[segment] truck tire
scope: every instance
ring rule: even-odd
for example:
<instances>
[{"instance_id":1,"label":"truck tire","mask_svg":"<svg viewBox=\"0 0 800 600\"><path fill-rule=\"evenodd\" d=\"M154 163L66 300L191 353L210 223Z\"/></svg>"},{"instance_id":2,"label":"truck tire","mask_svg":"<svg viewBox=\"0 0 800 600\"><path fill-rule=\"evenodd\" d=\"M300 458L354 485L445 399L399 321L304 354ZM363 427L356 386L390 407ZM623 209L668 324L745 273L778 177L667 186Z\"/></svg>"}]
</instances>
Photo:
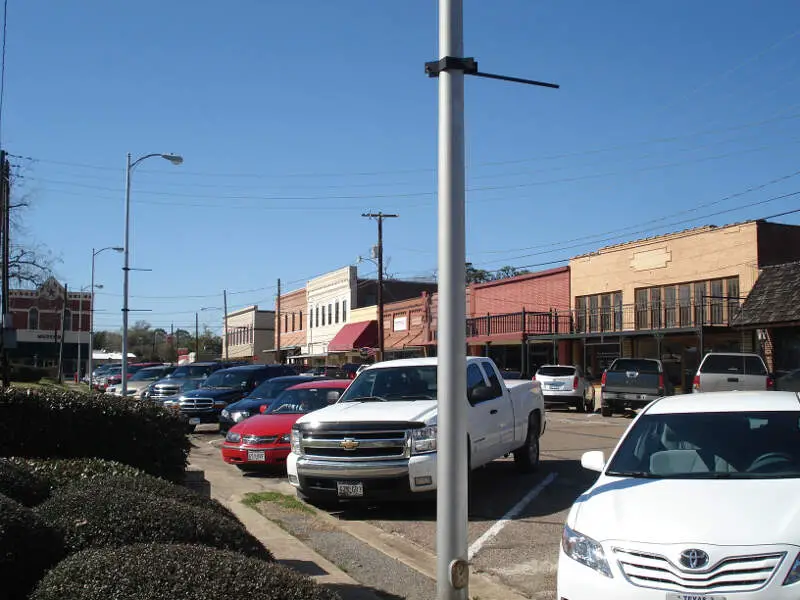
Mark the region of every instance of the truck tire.
<instances>
[{"instance_id":1,"label":"truck tire","mask_svg":"<svg viewBox=\"0 0 800 600\"><path fill-rule=\"evenodd\" d=\"M531 414L529 418L529 423L527 436L525 444L514 452L514 460L517 470L521 473L530 473L535 472L538 468L540 460L540 446L539 442L540 424L540 417L536 414Z\"/></svg>"},{"instance_id":2,"label":"truck tire","mask_svg":"<svg viewBox=\"0 0 800 600\"><path fill-rule=\"evenodd\" d=\"M611 417L613 414L613 407L603 405L605 406L601 406L601 415L604 417Z\"/></svg>"}]
</instances>

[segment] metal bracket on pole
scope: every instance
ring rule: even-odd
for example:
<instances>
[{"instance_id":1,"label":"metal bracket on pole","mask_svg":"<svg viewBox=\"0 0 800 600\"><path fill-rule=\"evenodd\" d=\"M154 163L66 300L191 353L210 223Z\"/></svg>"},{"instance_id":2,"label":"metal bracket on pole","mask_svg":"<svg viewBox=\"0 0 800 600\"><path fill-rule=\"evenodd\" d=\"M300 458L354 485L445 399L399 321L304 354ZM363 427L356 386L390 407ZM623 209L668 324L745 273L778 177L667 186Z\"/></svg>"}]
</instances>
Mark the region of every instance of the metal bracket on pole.
<instances>
[{"instance_id":1,"label":"metal bracket on pole","mask_svg":"<svg viewBox=\"0 0 800 600\"><path fill-rule=\"evenodd\" d=\"M560 85L552 83L510 76L481 72L478 69L478 62L473 58L469 57L463 58L447 56L437 61L425 62L425 72L430 77L438 77L441 72L456 70L462 71L466 75L472 75L485 78L550 88L555 89L560 88Z\"/></svg>"}]
</instances>

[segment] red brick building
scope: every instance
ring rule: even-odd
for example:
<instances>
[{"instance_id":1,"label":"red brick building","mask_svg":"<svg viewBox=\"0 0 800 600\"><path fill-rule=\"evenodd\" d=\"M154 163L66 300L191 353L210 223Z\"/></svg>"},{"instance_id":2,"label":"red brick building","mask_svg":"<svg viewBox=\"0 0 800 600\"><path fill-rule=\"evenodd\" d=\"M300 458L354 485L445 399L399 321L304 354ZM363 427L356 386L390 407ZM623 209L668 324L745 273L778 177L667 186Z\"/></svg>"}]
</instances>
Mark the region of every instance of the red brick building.
<instances>
[{"instance_id":1,"label":"red brick building","mask_svg":"<svg viewBox=\"0 0 800 600\"><path fill-rule=\"evenodd\" d=\"M471 285L468 304L467 335L469 353L473 355L486 355L492 357L501 368L531 373L535 366L547 363L571 361L570 341L557 341L556 336L559 331L568 331L570 316L570 272L568 266L552 269L484 283Z\"/></svg>"},{"instance_id":2,"label":"red brick building","mask_svg":"<svg viewBox=\"0 0 800 600\"><path fill-rule=\"evenodd\" d=\"M68 291L65 308L65 288L55 279L51 277L35 290L9 290L9 305L17 340L16 348L9 349L9 357L12 362L39 366L53 366L57 364L61 339L61 318L64 314L64 373L73 373L76 369L79 343L83 369L88 358L91 323L92 294L88 292Z\"/></svg>"},{"instance_id":3,"label":"red brick building","mask_svg":"<svg viewBox=\"0 0 800 600\"><path fill-rule=\"evenodd\" d=\"M280 332L280 348L285 359L301 352L301 348L306 344L307 312L307 294L305 287L300 289L280 295L280 312L278 316Z\"/></svg>"},{"instance_id":4,"label":"red brick building","mask_svg":"<svg viewBox=\"0 0 800 600\"><path fill-rule=\"evenodd\" d=\"M417 357L430 355L431 348L434 344L432 325L432 315L433 299L438 295L425 292L419 296L411 299L388 303L384 305L384 343L386 359Z\"/></svg>"}]
</instances>

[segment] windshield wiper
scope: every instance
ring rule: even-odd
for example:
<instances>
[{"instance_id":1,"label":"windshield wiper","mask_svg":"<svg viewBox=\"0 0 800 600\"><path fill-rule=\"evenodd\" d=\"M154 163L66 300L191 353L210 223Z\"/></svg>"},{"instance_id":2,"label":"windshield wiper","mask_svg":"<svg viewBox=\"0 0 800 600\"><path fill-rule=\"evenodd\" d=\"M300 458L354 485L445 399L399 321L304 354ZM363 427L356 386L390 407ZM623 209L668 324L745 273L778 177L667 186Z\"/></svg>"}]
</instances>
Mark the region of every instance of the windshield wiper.
<instances>
[{"instance_id":1,"label":"windshield wiper","mask_svg":"<svg viewBox=\"0 0 800 600\"><path fill-rule=\"evenodd\" d=\"M609 476L628 477L635 478L660 479L665 477L662 475L658 475L651 472L643 471L607 471L605 474Z\"/></svg>"},{"instance_id":2,"label":"windshield wiper","mask_svg":"<svg viewBox=\"0 0 800 600\"><path fill-rule=\"evenodd\" d=\"M346 400L343 400L343 402L386 402L388 399L378 396L365 396L361 397L350 398Z\"/></svg>"}]
</instances>

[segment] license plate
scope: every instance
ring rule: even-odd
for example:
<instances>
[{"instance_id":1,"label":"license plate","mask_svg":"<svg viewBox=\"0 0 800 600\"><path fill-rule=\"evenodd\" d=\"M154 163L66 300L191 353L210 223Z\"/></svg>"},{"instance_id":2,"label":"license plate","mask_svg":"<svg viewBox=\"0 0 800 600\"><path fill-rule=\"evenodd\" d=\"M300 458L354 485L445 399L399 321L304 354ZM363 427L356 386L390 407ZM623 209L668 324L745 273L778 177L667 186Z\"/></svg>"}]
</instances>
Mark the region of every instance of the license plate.
<instances>
[{"instance_id":1,"label":"license plate","mask_svg":"<svg viewBox=\"0 0 800 600\"><path fill-rule=\"evenodd\" d=\"M562 389L563 385L564 384L557 383L553 383L555 384L546 384L543 388L550 390L557 390Z\"/></svg>"},{"instance_id":2,"label":"license plate","mask_svg":"<svg viewBox=\"0 0 800 600\"><path fill-rule=\"evenodd\" d=\"M713 595L713 596L698 594L667 593L666 600L726 600L726 596Z\"/></svg>"},{"instance_id":3,"label":"license plate","mask_svg":"<svg viewBox=\"0 0 800 600\"><path fill-rule=\"evenodd\" d=\"M363 484L362 482L337 482L337 492L339 497L361 497L364 495Z\"/></svg>"},{"instance_id":4,"label":"license plate","mask_svg":"<svg viewBox=\"0 0 800 600\"><path fill-rule=\"evenodd\" d=\"M199 418L190 418L189 420L189 424L192 425L197 425L201 423L201 419Z\"/></svg>"},{"instance_id":5,"label":"license plate","mask_svg":"<svg viewBox=\"0 0 800 600\"><path fill-rule=\"evenodd\" d=\"M264 462L266 459L265 455L265 451L258 451L248 450L247 455L248 461L260 462Z\"/></svg>"},{"instance_id":6,"label":"license plate","mask_svg":"<svg viewBox=\"0 0 800 600\"><path fill-rule=\"evenodd\" d=\"M634 400L644 400L648 397L647 396L643 394L625 394L624 397L625 399ZM716 599L711 599L714 600Z\"/></svg>"}]
</instances>

